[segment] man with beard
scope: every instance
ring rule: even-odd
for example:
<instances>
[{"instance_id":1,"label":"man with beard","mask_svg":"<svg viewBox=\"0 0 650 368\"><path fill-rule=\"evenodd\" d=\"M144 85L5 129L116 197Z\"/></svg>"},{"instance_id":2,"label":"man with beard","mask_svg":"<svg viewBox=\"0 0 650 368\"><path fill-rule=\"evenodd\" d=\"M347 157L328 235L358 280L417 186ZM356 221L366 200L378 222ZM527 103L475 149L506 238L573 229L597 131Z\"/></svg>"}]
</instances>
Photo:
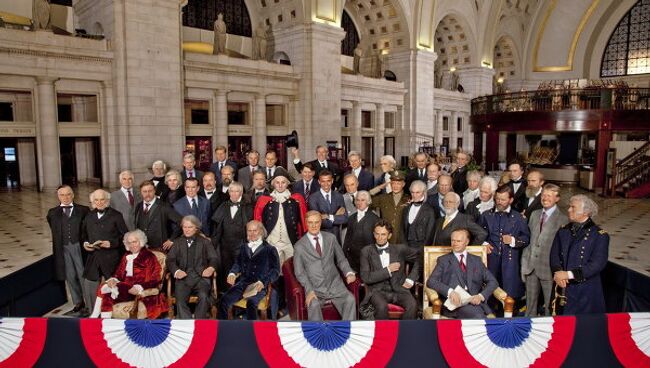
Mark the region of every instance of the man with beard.
<instances>
[{"instance_id":1,"label":"man with beard","mask_svg":"<svg viewBox=\"0 0 650 368\"><path fill-rule=\"evenodd\" d=\"M137 228L144 232L148 240L147 244L149 248L159 250L166 252L172 247L173 241L179 234L174 230L180 228L180 222L182 218L167 202L156 198L153 183L149 181L145 181L139 185L142 201L136 205L135 214L135 223Z\"/></svg>"},{"instance_id":2,"label":"man with beard","mask_svg":"<svg viewBox=\"0 0 650 368\"><path fill-rule=\"evenodd\" d=\"M453 180L451 176L444 174L439 176L438 181L438 192L429 197L427 197L426 201L430 206L434 208L438 217L444 217L445 215L443 200L444 200L446 194L450 192L454 192L454 188L452 186L452 182ZM464 205L461 198L458 210L463 212L464 208Z\"/></svg>"},{"instance_id":3,"label":"man with beard","mask_svg":"<svg viewBox=\"0 0 650 368\"><path fill-rule=\"evenodd\" d=\"M466 214L470 215L476 223L478 222L480 215L487 211L492 210L494 206L494 201L493 197L498 185L497 181L493 177L485 176L479 181L479 197L477 198L469 204L466 209Z\"/></svg>"},{"instance_id":4,"label":"man with beard","mask_svg":"<svg viewBox=\"0 0 650 368\"><path fill-rule=\"evenodd\" d=\"M459 213L458 206L460 199L458 193L450 192L445 195L443 202L445 216L436 220L434 231L435 233L432 242L433 245L441 245L448 246L451 242L451 236L454 231L458 229L466 229L470 234L470 244L482 244L487 235L486 231L474 221L470 215Z\"/></svg>"},{"instance_id":5,"label":"man with beard","mask_svg":"<svg viewBox=\"0 0 650 368\"><path fill-rule=\"evenodd\" d=\"M530 170L527 176L527 181L526 194L527 200L522 211L522 215L524 215L528 220L533 211L537 210L542 208L541 199L542 189L544 185L544 176L540 171L536 170Z\"/></svg>"},{"instance_id":6,"label":"man with beard","mask_svg":"<svg viewBox=\"0 0 650 368\"><path fill-rule=\"evenodd\" d=\"M220 258L220 263L222 272L217 273L220 285L220 290L227 290L226 278L227 276L226 271L230 270L239 255L240 247L242 240L246 238L246 225L253 217L253 209L250 204L242 201L243 187L240 182L231 182L229 190L229 200L221 204L212 217L214 228L212 236L212 241Z\"/></svg>"},{"instance_id":7,"label":"man with beard","mask_svg":"<svg viewBox=\"0 0 650 368\"><path fill-rule=\"evenodd\" d=\"M487 239L483 244L487 247L488 255L488 268L508 295L517 300L524 296L524 287L520 273L520 251L529 244L530 232L525 219L522 215L511 207L513 202L513 192L510 186L505 185L498 188L495 194L495 210L484 212L479 219L479 223L488 233Z\"/></svg>"},{"instance_id":8,"label":"man with beard","mask_svg":"<svg viewBox=\"0 0 650 368\"><path fill-rule=\"evenodd\" d=\"M225 165L221 170L221 181L220 185L217 185L217 191L223 193L223 194L227 194L229 186L235 179L235 172L233 168L229 165Z\"/></svg>"},{"instance_id":9,"label":"man with beard","mask_svg":"<svg viewBox=\"0 0 650 368\"><path fill-rule=\"evenodd\" d=\"M199 191L198 195L205 198L209 201L210 205L210 218L212 216L223 202L227 201L229 197L228 194L218 190L217 185L216 177L214 173L209 171L204 174L203 179L203 187Z\"/></svg>"},{"instance_id":10,"label":"man with beard","mask_svg":"<svg viewBox=\"0 0 650 368\"><path fill-rule=\"evenodd\" d=\"M264 171L259 171L254 173L253 178L253 182L252 186L245 192L243 197L244 201L250 204L254 208L258 199L263 195L271 194L267 188L267 177Z\"/></svg>"}]
</instances>

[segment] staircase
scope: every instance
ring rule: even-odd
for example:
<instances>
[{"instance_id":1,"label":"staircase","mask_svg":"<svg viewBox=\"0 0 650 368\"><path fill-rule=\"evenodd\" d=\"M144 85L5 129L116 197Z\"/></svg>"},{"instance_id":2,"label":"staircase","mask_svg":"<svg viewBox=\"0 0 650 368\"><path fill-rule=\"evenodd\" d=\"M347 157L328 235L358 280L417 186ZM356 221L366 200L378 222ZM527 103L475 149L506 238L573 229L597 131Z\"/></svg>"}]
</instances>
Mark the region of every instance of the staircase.
<instances>
[{"instance_id":1,"label":"staircase","mask_svg":"<svg viewBox=\"0 0 650 368\"><path fill-rule=\"evenodd\" d=\"M617 163L616 166L614 185L614 192L622 195L627 198L644 198L650 196L650 156L648 155L650 151L650 141L645 144Z\"/></svg>"}]
</instances>

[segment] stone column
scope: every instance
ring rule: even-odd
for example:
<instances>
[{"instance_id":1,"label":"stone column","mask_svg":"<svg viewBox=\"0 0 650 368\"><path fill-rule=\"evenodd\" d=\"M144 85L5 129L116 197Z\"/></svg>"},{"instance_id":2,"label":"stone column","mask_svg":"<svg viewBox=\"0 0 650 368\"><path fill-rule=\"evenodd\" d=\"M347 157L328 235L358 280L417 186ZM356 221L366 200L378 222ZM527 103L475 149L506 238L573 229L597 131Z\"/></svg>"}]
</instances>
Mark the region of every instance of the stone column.
<instances>
[{"instance_id":1,"label":"stone column","mask_svg":"<svg viewBox=\"0 0 650 368\"><path fill-rule=\"evenodd\" d=\"M48 77L38 77L36 93L37 103L38 128L37 147L41 161L39 165L40 191L46 191L55 190L61 183L61 170L58 129L57 114L56 92L54 83L57 79Z\"/></svg>"},{"instance_id":2,"label":"stone column","mask_svg":"<svg viewBox=\"0 0 650 368\"><path fill-rule=\"evenodd\" d=\"M375 134L374 151L375 161L380 157L384 155L385 147L385 109L383 104L378 103L376 106L376 115ZM372 163L366 162L367 166L372 170Z\"/></svg>"},{"instance_id":3,"label":"stone column","mask_svg":"<svg viewBox=\"0 0 650 368\"><path fill-rule=\"evenodd\" d=\"M489 95L493 93L493 77L495 72L494 69L482 67L476 67L462 68L463 67L456 69L459 79L459 83L463 88L465 92L470 94L472 98L480 96Z\"/></svg>"},{"instance_id":4,"label":"stone column","mask_svg":"<svg viewBox=\"0 0 650 368\"><path fill-rule=\"evenodd\" d=\"M470 118L469 114L465 113L463 115L463 119L464 141L465 151L472 153L473 153L474 149L474 133L471 131Z\"/></svg>"},{"instance_id":5,"label":"stone column","mask_svg":"<svg viewBox=\"0 0 650 368\"><path fill-rule=\"evenodd\" d=\"M264 155L266 151L267 136L266 121L266 100L265 95L261 94L257 94L255 97L254 116L253 128L252 147L260 153L260 155Z\"/></svg>"},{"instance_id":6,"label":"stone column","mask_svg":"<svg viewBox=\"0 0 650 368\"><path fill-rule=\"evenodd\" d=\"M214 107L214 114L213 147L220 145L227 147L228 141L228 125L227 102L227 90L215 90Z\"/></svg>"},{"instance_id":7,"label":"stone column","mask_svg":"<svg viewBox=\"0 0 650 368\"><path fill-rule=\"evenodd\" d=\"M440 150L441 145L442 147L444 133L443 132L443 123L444 111L442 110L436 110L436 124L435 135L434 140L436 149L439 154Z\"/></svg>"},{"instance_id":8,"label":"stone column","mask_svg":"<svg viewBox=\"0 0 650 368\"><path fill-rule=\"evenodd\" d=\"M362 115L361 104L357 101L352 101L353 106L350 124L350 150L360 152L362 144L361 143L361 125Z\"/></svg>"},{"instance_id":9,"label":"stone column","mask_svg":"<svg viewBox=\"0 0 650 368\"><path fill-rule=\"evenodd\" d=\"M459 148L457 143L458 139L458 125L457 121L458 117L458 113L456 111L452 111L451 114L449 122L450 147L450 153L455 153L458 148Z\"/></svg>"}]
</instances>

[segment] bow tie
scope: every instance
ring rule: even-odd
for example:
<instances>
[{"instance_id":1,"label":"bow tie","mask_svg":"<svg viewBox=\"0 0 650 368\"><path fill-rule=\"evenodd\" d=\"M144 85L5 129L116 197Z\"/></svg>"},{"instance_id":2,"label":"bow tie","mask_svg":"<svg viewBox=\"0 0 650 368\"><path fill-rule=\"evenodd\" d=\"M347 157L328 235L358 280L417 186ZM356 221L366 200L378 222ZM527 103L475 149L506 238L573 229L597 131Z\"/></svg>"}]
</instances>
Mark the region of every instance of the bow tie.
<instances>
[{"instance_id":1,"label":"bow tie","mask_svg":"<svg viewBox=\"0 0 650 368\"><path fill-rule=\"evenodd\" d=\"M496 214L503 215L508 215L509 213L509 211L497 211L499 210L495 211L498 213Z\"/></svg>"},{"instance_id":2,"label":"bow tie","mask_svg":"<svg viewBox=\"0 0 650 368\"><path fill-rule=\"evenodd\" d=\"M521 184L523 181L523 179L518 179L520 180L510 180L510 182L512 182L514 184Z\"/></svg>"},{"instance_id":3,"label":"bow tie","mask_svg":"<svg viewBox=\"0 0 650 368\"><path fill-rule=\"evenodd\" d=\"M103 215L105 212L105 210L100 210L102 211L98 210L97 212L99 215Z\"/></svg>"},{"instance_id":4,"label":"bow tie","mask_svg":"<svg viewBox=\"0 0 650 368\"><path fill-rule=\"evenodd\" d=\"M64 208L65 208L69 209L74 207L71 205L64 205L59 207Z\"/></svg>"},{"instance_id":5,"label":"bow tie","mask_svg":"<svg viewBox=\"0 0 650 368\"><path fill-rule=\"evenodd\" d=\"M211 191L210 192L206 192L207 195L211 195L215 192Z\"/></svg>"},{"instance_id":6,"label":"bow tie","mask_svg":"<svg viewBox=\"0 0 650 368\"><path fill-rule=\"evenodd\" d=\"M378 252L380 256L384 253L388 253L388 247L380 248L381 247L376 247Z\"/></svg>"},{"instance_id":7,"label":"bow tie","mask_svg":"<svg viewBox=\"0 0 650 368\"><path fill-rule=\"evenodd\" d=\"M422 201L418 201L420 202L412 202L411 204L417 207L421 206L424 202Z\"/></svg>"},{"instance_id":8,"label":"bow tie","mask_svg":"<svg viewBox=\"0 0 650 368\"><path fill-rule=\"evenodd\" d=\"M240 207L241 203L242 202L235 202L237 203L230 202L230 206L232 207L234 206L236 207Z\"/></svg>"}]
</instances>

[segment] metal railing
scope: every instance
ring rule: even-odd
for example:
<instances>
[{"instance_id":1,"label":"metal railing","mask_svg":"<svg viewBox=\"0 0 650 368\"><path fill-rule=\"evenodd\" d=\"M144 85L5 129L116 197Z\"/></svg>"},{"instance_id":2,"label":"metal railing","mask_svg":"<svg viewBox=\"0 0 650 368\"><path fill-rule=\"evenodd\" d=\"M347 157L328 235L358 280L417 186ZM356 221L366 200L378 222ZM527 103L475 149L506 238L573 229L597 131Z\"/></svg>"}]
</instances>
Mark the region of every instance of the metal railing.
<instances>
[{"instance_id":1,"label":"metal railing","mask_svg":"<svg viewBox=\"0 0 650 368\"><path fill-rule=\"evenodd\" d=\"M629 187L636 187L646 182L650 173L650 159L647 155L650 150L650 142L648 142L637 149L629 155L624 158L616 164L615 174L613 186L615 191L622 189L626 185Z\"/></svg>"}]
</instances>

